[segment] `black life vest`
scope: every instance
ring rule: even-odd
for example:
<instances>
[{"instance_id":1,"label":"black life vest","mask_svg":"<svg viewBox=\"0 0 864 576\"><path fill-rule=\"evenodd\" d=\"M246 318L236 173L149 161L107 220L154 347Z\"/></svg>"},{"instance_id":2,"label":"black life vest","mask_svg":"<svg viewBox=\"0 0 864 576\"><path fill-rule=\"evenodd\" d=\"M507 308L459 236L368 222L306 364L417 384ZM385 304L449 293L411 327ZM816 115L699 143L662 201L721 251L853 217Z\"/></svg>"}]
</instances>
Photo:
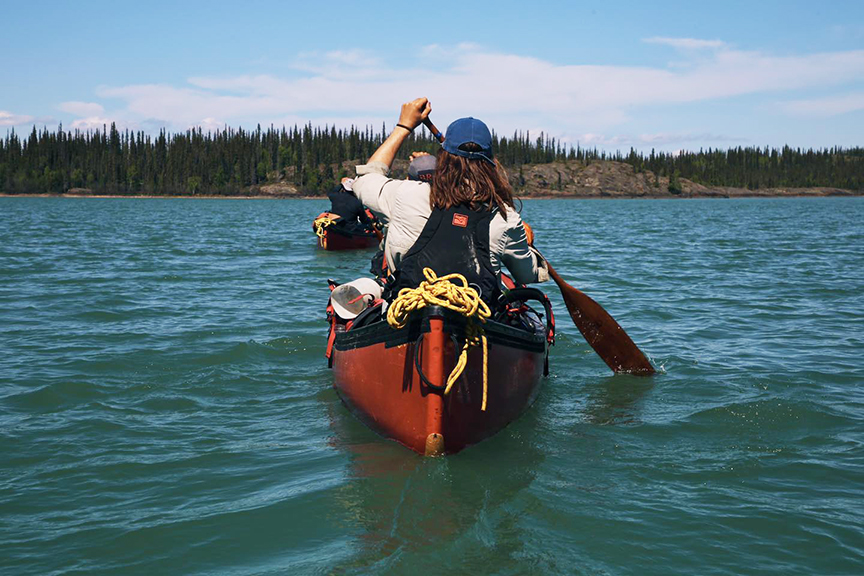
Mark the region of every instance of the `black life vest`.
<instances>
[{"instance_id":1,"label":"black life vest","mask_svg":"<svg viewBox=\"0 0 864 576\"><path fill-rule=\"evenodd\" d=\"M363 228L370 220L361 201L352 193L346 190L340 185L328 194L331 204L330 212L338 215L342 218L336 224L350 228Z\"/></svg>"},{"instance_id":2,"label":"black life vest","mask_svg":"<svg viewBox=\"0 0 864 576\"><path fill-rule=\"evenodd\" d=\"M429 266L439 277L453 273L462 274L471 286L479 292L482 300L493 305L500 295L498 276L491 264L489 242L489 225L497 210L474 211L462 206L445 210L434 208L420 235L408 252L404 255L387 285L384 298L390 300L396 297L401 288L416 288L424 280L423 269Z\"/></svg>"}]
</instances>

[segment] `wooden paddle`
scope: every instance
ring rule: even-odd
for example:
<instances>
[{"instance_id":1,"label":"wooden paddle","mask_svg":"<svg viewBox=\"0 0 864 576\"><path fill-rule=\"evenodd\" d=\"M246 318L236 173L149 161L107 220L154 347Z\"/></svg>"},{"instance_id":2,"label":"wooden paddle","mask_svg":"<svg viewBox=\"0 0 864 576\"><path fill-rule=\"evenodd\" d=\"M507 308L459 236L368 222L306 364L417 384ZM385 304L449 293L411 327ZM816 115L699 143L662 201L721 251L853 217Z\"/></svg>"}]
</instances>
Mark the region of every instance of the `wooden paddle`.
<instances>
[{"instance_id":1,"label":"wooden paddle","mask_svg":"<svg viewBox=\"0 0 864 576\"><path fill-rule=\"evenodd\" d=\"M610 368L614 371L646 376L654 373L655 369L647 358L610 314L601 306L586 294L566 283L547 260L549 273L559 288L571 318L586 340Z\"/></svg>"},{"instance_id":2,"label":"wooden paddle","mask_svg":"<svg viewBox=\"0 0 864 576\"><path fill-rule=\"evenodd\" d=\"M586 294L565 282L547 260L548 270L561 292L564 302L573 321L589 344L613 371L647 376L655 373L655 369L644 354L609 313L601 306ZM423 123L441 143L444 137L427 116ZM523 221L529 243L533 246L533 231L529 225Z\"/></svg>"},{"instance_id":3,"label":"wooden paddle","mask_svg":"<svg viewBox=\"0 0 864 576\"><path fill-rule=\"evenodd\" d=\"M432 134L436 138L443 143L444 139L444 135L437 128L428 117L423 120L423 123Z\"/></svg>"}]
</instances>

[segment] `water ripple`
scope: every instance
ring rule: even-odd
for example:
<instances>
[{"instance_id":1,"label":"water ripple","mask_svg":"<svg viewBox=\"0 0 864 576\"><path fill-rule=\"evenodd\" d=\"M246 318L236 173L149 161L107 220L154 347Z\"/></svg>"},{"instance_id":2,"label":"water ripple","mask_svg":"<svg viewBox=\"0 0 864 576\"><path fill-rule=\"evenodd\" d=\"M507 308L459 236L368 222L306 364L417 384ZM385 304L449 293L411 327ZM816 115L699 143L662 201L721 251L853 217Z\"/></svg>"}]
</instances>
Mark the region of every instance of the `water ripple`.
<instances>
[{"instance_id":1,"label":"water ripple","mask_svg":"<svg viewBox=\"0 0 864 576\"><path fill-rule=\"evenodd\" d=\"M538 246L566 279L606 307L661 370L651 379L612 375L574 327L553 284L546 287L558 315L558 340L551 357L551 373L535 406L500 434L449 459L424 460L366 429L338 400L324 357L326 277L344 281L366 273L371 254L315 251L307 223L327 205L319 201L2 198L4 225L0 230L0 421L3 572L18 574L104 573L359 574L379 573L620 574L864 573L864 499L860 479L864 473L864 367L864 202L857 198L666 201L526 201L522 215L534 226Z\"/></svg>"}]
</instances>

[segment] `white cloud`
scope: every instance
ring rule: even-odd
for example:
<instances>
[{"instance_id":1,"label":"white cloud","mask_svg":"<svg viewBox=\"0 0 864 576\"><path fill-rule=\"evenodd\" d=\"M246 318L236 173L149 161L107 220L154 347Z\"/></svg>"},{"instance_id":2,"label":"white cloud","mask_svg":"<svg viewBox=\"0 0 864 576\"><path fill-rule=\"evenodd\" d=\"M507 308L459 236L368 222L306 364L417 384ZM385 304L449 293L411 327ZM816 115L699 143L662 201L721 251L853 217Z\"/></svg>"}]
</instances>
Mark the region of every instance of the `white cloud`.
<instances>
[{"instance_id":1,"label":"white cloud","mask_svg":"<svg viewBox=\"0 0 864 576\"><path fill-rule=\"evenodd\" d=\"M864 110L864 92L853 93L815 99L789 101L782 104L782 108L788 112L795 115L812 116L833 116L861 110Z\"/></svg>"},{"instance_id":2,"label":"white cloud","mask_svg":"<svg viewBox=\"0 0 864 576\"><path fill-rule=\"evenodd\" d=\"M30 124L34 122L35 118L32 116L14 114L10 112L0 110L0 126L11 127Z\"/></svg>"},{"instance_id":3,"label":"white cloud","mask_svg":"<svg viewBox=\"0 0 864 576\"><path fill-rule=\"evenodd\" d=\"M630 134L622 134L611 136L603 134L591 133L583 134L577 138L579 144L586 147L598 147L619 148L628 147L643 148L658 147L665 148L673 144L684 144L701 143L710 144L714 143L719 144L739 143L746 142L745 138L709 133L695 133L683 132L677 133L661 132L659 133L648 133L636 135Z\"/></svg>"},{"instance_id":4,"label":"white cloud","mask_svg":"<svg viewBox=\"0 0 864 576\"><path fill-rule=\"evenodd\" d=\"M82 130L102 130L103 126L110 127L113 121L118 129L135 127L134 123L113 120L109 118L97 116L91 116L89 117L76 119L71 123L71 128Z\"/></svg>"},{"instance_id":5,"label":"white cloud","mask_svg":"<svg viewBox=\"0 0 864 576\"><path fill-rule=\"evenodd\" d=\"M383 67L383 62L370 51L356 48L351 50L333 50L329 52L301 52L294 61L293 67L300 70L307 70L311 72L320 72L321 68L327 66L347 66L361 68L372 68L379 69Z\"/></svg>"},{"instance_id":6,"label":"white cloud","mask_svg":"<svg viewBox=\"0 0 864 576\"><path fill-rule=\"evenodd\" d=\"M688 38L658 37L652 37L641 40L645 43L663 45L667 45L677 49L690 50L719 49L727 47L726 43L720 40L708 40Z\"/></svg>"},{"instance_id":7,"label":"white cloud","mask_svg":"<svg viewBox=\"0 0 864 576\"><path fill-rule=\"evenodd\" d=\"M226 127L226 123L211 117L207 117L198 122L189 125L187 128L192 129L200 128L206 132L217 132L222 130Z\"/></svg>"},{"instance_id":8,"label":"white cloud","mask_svg":"<svg viewBox=\"0 0 864 576\"><path fill-rule=\"evenodd\" d=\"M377 131L383 120L391 127L398 116L399 104L423 94L433 102L433 117L443 130L450 119L470 115L483 119L502 136L530 127L539 127L564 142L582 141L586 134L607 134L653 107L713 101L740 96L816 88L825 89L855 82L864 77L864 50L792 56L779 56L729 49L719 40L648 38L650 42L684 47L717 49L688 56L684 67L657 67L565 65L526 56L493 52L468 44L446 49L433 45L420 50L419 63L434 62L435 66L393 68L371 53L356 50L298 55L292 76L244 75L229 77L191 77L186 85L148 84L96 88L99 98L118 99L126 104L123 110L111 114L127 125L146 125L156 117L174 131L199 126L293 124L373 125ZM707 141L712 131L724 129L708 114L704 125L694 126L692 139L679 135L644 137L603 136L607 140L587 140L612 145ZM64 103L68 110L96 112L78 120L83 125L105 122L101 105L93 103Z\"/></svg>"},{"instance_id":9,"label":"white cloud","mask_svg":"<svg viewBox=\"0 0 864 576\"><path fill-rule=\"evenodd\" d=\"M347 75L352 76L363 76L384 74L388 72L384 63L381 59L368 50L354 49L323 52L301 52L294 60L291 65L295 70L310 72L320 76L329 77L335 75L343 77Z\"/></svg>"},{"instance_id":10,"label":"white cloud","mask_svg":"<svg viewBox=\"0 0 864 576\"><path fill-rule=\"evenodd\" d=\"M422 58L433 60L451 60L465 53L482 51L482 46L478 44L469 42L463 42L452 46L446 47L436 44L427 45L421 48L418 55Z\"/></svg>"},{"instance_id":11,"label":"white cloud","mask_svg":"<svg viewBox=\"0 0 864 576\"><path fill-rule=\"evenodd\" d=\"M660 132L662 133L645 134L641 134L633 142L644 145L666 145L674 143L689 143L693 142L716 143L736 143L746 142L746 139L739 137L710 133L676 133Z\"/></svg>"},{"instance_id":12,"label":"white cloud","mask_svg":"<svg viewBox=\"0 0 864 576\"><path fill-rule=\"evenodd\" d=\"M136 129L139 125L137 121L112 114L106 116L104 107L101 104L93 102L67 101L60 104L58 108L63 111L76 116L69 126L74 130L80 130L84 131L93 130L102 130L104 126L109 128L113 122L118 129Z\"/></svg>"},{"instance_id":13,"label":"white cloud","mask_svg":"<svg viewBox=\"0 0 864 576\"><path fill-rule=\"evenodd\" d=\"M601 134L587 133L582 135L576 140L580 145L588 148L597 147L616 147L624 145L626 142L627 138L620 136L609 136Z\"/></svg>"},{"instance_id":14,"label":"white cloud","mask_svg":"<svg viewBox=\"0 0 864 576\"><path fill-rule=\"evenodd\" d=\"M65 112L78 116L97 116L104 113L104 109L103 106L97 103L70 101L68 102L60 103L59 109Z\"/></svg>"}]
</instances>

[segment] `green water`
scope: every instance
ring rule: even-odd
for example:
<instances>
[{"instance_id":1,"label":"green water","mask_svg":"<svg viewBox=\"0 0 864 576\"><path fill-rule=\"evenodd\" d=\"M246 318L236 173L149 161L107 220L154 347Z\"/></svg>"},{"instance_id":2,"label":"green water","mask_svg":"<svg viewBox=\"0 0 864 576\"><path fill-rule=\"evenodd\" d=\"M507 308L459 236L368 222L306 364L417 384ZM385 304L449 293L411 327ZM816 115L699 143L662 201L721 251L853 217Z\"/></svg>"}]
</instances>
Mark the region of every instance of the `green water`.
<instances>
[{"instance_id":1,"label":"green water","mask_svg":"<svg viewBox=\"0 0 864 576\"><path fill-rule=\"evenodd\" d=\"M605 306L662 371L651 379L612 375L574 328L553 285L545 286L558 313L558 342L551 355L551 374L533 408L499 435L450 458L426 460L368 430L338 401L324 360L326 277L347 281L367 271L369 252L316 252L310 223L327 202L157 199L0 198L0 573L5 574L813 574L864 574L864 198L643 201L526 201L522 215L534 226L538 245L564 277Z\"/></svg>"}]
</instances>

